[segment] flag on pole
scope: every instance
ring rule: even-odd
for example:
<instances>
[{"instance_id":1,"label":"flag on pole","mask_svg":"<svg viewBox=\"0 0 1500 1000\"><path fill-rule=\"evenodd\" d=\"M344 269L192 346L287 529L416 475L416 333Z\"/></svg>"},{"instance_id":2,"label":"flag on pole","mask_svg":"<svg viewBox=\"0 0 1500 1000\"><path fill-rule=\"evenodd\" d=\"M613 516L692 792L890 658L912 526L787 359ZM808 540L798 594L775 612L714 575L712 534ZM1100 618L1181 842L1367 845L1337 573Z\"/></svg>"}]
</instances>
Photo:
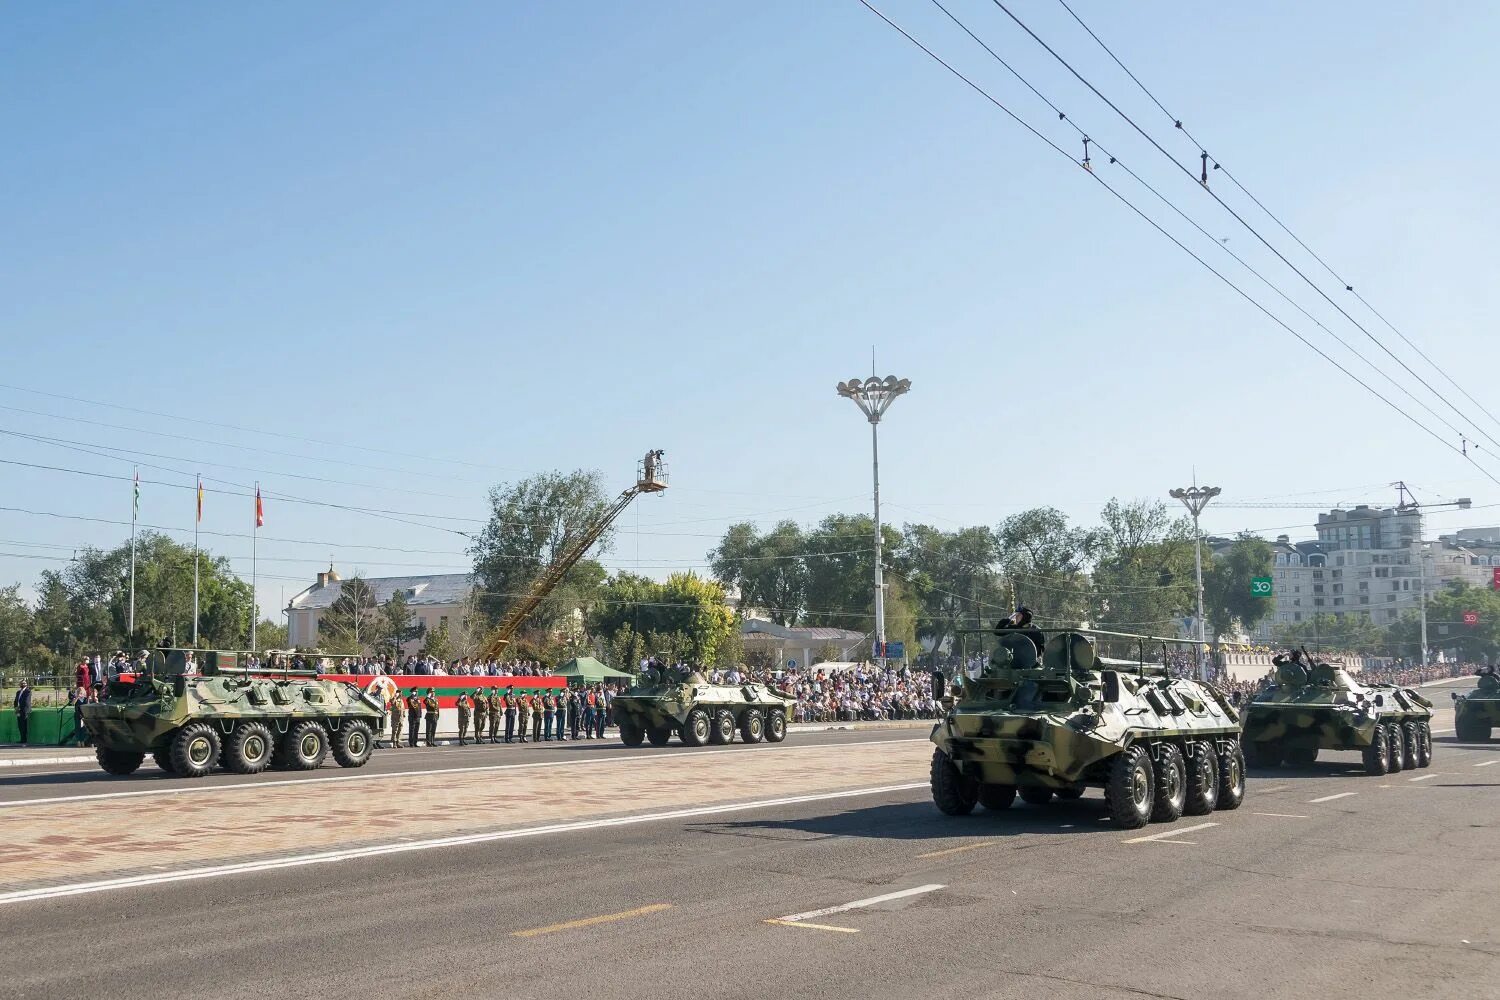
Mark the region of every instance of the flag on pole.
<instances>
[{"instance_id":1,"label":"flag on pole","mask_svg":"<svg viewBox=\"0 0 1500 1000\"><path fill-rule=\"evenodd\" d=\"M133 507L132 511L133 517L138 517L139 510L140 490L140 483L138 469L134 474L133 497Z\"/></svg>"},{"instance_id":2,"label":"flag on pole","mask_svg":"<svg viewBox=\"0 0 1500 1000\"><path fill-rule=\"evenodd\" d=\"M264 515L263 504L260 491L257 484L255 498L255 523L257 528L264 526Z\"/></svg>"},{"instance_id":3,"label":"flag on pole","mask_svg":"<svg viewBox=\"0 0 1500 1000\"><path fill-rule=\"evenodd\" d=\"M197 505L196 518L197 522L201 524L203 510L204 492L201 476L199 476L197 480L196 501Z\"/></svg>"}]
</instances>

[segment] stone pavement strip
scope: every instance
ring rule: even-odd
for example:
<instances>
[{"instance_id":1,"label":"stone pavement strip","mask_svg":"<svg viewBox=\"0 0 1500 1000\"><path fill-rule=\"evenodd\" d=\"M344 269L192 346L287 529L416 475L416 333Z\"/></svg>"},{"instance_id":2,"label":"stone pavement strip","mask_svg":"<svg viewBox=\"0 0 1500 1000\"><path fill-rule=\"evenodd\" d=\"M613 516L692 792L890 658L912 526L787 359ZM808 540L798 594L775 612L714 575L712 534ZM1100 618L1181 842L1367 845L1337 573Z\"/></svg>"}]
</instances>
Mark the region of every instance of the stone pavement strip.
<instances>
[{"instance_id":1,"label":"stone pavement strip","mask_svg":"<svg viewBox=\"0 0 1500 1000\"><path fill-rule=\"evenodd\" d=\"M244 785L173 795L18 805L5 810L5 840L0 846L0 884L6 891L54 883L61 872L69 882L144 870L157 871L259 858L283 852L305 852L613 815L882 785L923 779L930 750L924 741L851 746L824 745L710 756L642 756L499 771L390 776L334 782L295 782L256 790Z\"/></svg>"}]
</instances>

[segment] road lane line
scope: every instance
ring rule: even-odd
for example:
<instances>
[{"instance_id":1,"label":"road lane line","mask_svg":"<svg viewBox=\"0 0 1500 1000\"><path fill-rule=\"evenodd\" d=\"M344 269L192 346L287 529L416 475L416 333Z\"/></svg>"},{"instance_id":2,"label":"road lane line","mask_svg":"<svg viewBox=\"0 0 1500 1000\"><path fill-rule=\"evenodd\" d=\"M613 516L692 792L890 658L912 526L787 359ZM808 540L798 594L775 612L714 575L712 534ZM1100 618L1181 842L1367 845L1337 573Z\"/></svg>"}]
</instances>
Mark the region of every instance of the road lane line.
<instances>
[{"instance_id":1,"label":"road lane line","mask_svg":"<svg viewBox=\"0 0 1500 1000\"><path fill-rule=\"evenodd\" d=\"M1495 760L1483 762L1472 765L1475 767L1485 767L1493 765L1500 762Z\"/></svg>"},{"instance_id":2,"label":"road lane line","mask_svg":"<svg viewBox=\"0 0 1500 1000\"><path fill-rule=\"evenodd\" d=\"M1310 818L1306 815L1298 814L1288 814L1261 812L1253 812L1252 815L1281 818Z\"/></svg>"},{"instance_id":3,"label":"road lane line","mask_svg":"<svg viewBox=\"0 0 1500 1000\"><path fill-rule=\"evenodd\" d=\"M1433 734L1443 734L1453 732L1456 730L1452 728L1444 728L1442 729L1432 729L1428 731Z\"/></svg>"},{"instance_id":4,"label":"road lane line","mask_svg":"<svg viewBox=\"0 0 1500 1000\"><path fill-rule=\"evenodd\" d=\"M1412 782L1417 782L1431 779L1437 777L1438 773L1430 773L1414 777L1407 779Z\"/></svg>"},{"instance_id":5,"label":"road lane line","mask_svg":"<svg viewBox=\"0 0 1500 1000\"><path fill-rule=\"evenodd\" d=\"M601 758L414 770L369 774L342 774L300 779L251 780L225 785L196 785L178 786L177 782L194 779L156 778L174 787L48 797L0 802L0 810L84 801L228 792L323 783L355 781L377 781L413 777L426 777L449 774L474 774L499 771L573 766L577 767L607 765L641 761L651 762L743 751L726 748L657 754L642 753L622 754ZM926 737L918 738L788 746L782 744L759 748L753 752L804 752L863 746L930 741Z\"/></svg>"},{"instance_id":6,"label":"road lane line","mask_svg":"<svg viewBox=\"0 0 1500 1000\"><path fill-rule=\"evenodd\" d=\"M1294 786L1278 786L1270 789L1255 789L1255 794L1271 794L1288 790Z\"/></svg>"},{"instance_id":7,"label":"road lane line","mask_svg":"<svg viewBox=\"0 0 1500 1000\"><path fill-rule=\"evenodd\" d=\"M478 844L713 815L929 788L928 781L681 809L623 817L576 821L525 828L445 837L266 859L259 861L186 869L158 874L131 876L0 893L0 905L160 884L246 874L380 856Z\"/></svg>"},{"instance_id":8,"label":"road lane line","mask_svg":"<svg viewBox=\"0 0 1500 1000\"><path fill-rule=\"evenodd\" d=\"M651 914L672 908L672 904L659 903L648 905L631 910L610 914L605 914L524 930L511 932L511 937L528 938L563 931L583 928Z\"/></svg>"},{"instance_id":9,"label":"road lane line","mask_svg":"<svg viewBox=\"0 0 1500 1000\"><path fill-rule=\"evenodd\" d=\"M834 914L867 907L890 901L928 893L946 888L945 884L929 884L832 906L776 918L780 921L794 923L818 918Z\"/></svg>"},{"instance_id":10,"label":"road lane line","mask_svg":"<svg viewBox=\"0 0 1500 1000\"><path fill-rule=\"evenodd\" d=\"M1317 804L1336 800L1357 795L1357 792L1343 792L1329 795L1309 800L1309 804Z\"/></svg>"},{"instance_id":11,"label":"road lane line","mask_svg":"<svg viewBox=\"0 0 1500 1000\"><path fill-rule=\"evenodd\" d=\"M859 928L850 928L837 926L780 919L766 919L764 923L775 925L833 932L850 933L859 933Z\"/></svg>"},{"instance_id":12,"label":"road lane line","mask_svg":"<svg viewBox=\"0 0 1500 1000\"><path fill-rule=\"evenodd\" d=\"M924 853L917 855L917 859L927 859L941 857L993 846L1000 842L997 840L988 840L982 842L941 850Z\"/></svg>"},{"instance_id":13,"label":"road lane line","mask_svg":"<svg viewBox=\"0 0 1500 1000\"><path fill-rule=\"evenodd\" d=\"M1217 822L1206 822L1180 828L1176 828L1156 834L1133 838L1121 842L1126 844L1150 842L1167 842L1169 838L1217 826Z\"/></svg>"}]
</instances>

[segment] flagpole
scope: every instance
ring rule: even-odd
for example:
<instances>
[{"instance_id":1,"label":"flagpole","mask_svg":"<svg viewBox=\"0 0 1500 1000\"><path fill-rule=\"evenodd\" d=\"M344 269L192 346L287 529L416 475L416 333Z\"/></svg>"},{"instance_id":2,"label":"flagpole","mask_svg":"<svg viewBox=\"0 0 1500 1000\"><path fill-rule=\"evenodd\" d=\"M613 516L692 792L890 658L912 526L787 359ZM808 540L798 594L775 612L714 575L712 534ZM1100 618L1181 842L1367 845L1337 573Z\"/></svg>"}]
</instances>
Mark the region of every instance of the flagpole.
<instances>
[{"instance_id":1,"label":"flagpole","mask_svg":"<svg viewBox=\"0 0 1500 1000\"><path fill-rule=\"evenodd\" d=\"M259 486L257 481L255 487L255 510L253 520L252 549L252 582L251 609L252 613L250 635L251 654L257 652L256 636L258 613L256 600L257 556L258 531L261 518L261 503Z\"/></svg>"},{"instance_id":2,"label":"flagpole","mask_svg":"<svg viewBox=\"0 0 1500 1000\"><path fill-rule=\"evenodd\" d=\"M128 646L134 634L135 606L136 533L139 499L139 472L136 466L133 484L130 554L129 601L127 633L126 642Z\"/></svg>"},{"instance_id":3,"label":"flagpole","mask_svg":"<svg viewBox=\"0 0 1500 1000\"><path fill-rule=\"evenodd\" d=\"M194 533L194 575L192 645L197 648L199 637L199 532L202 510L202 483L200 474L197 479L195 528Z\"/></svg>"}]
</instances>

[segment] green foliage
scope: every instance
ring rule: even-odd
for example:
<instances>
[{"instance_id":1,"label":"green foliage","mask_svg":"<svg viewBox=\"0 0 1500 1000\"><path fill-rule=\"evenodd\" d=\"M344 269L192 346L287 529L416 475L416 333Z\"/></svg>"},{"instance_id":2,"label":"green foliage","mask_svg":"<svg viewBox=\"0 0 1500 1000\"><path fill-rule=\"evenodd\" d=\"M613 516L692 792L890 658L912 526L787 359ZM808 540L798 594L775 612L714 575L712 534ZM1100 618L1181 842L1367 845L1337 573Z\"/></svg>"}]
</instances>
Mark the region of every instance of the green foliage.
<instances>
[{"instance_id":1,"label":"green foliage","mask_svg":"<svg viewBox=\"0 0 1500 1000\"><path fill-rule=\"evenodd\" d=\"M722 649L733 643L738 630L736 618L725 602L723 587L717 582L702 579L691 573L676 573L662 583L622 571L607 583L586 617L590 633L619 639L623 629L642 637L648 654L660 654L705 665L716 663ZM638 663L639 658L622 662Z\"/></svg>"},{"instance_id":2,"label":"green foliage","mask_svg":"<svg viewBox=\"0 0 1500 1000\"><path fill-rule=\"evenodd\" d=\"M34 636L32 610L19 595L19 584L0 589L0 669L15 664L32 645Z\"/></svg>"},{"instance_id":3,"label":"green foliage","mask_svg":"<svg viewBox=\"0 0 1500 1000\"><path fill-rule=\"evenodd\" d=\"M1195 605L1194 548L1191 520L1172 517L1165 503L1143 499L1127 503L1113 499L1101 510L1101 525L1095 534L1095 563L1092 575L1094 625L1116 631L1158 634L1174 629L1183 611Z\"/></svg>"},{"instance_id":4,"label":"green foliage","mask_svg":"<svg viewBox=\"0 0 1500 1000\"><path fill-rule=\"evenodd\" d=\"M1087 569L1099 547L1099 540L1094 532L1071 526L1062 512L1052 508L1034 508L1006 518L996 530L999 562L1010 582L1016 602L1028 605L1039 620L1073 622L1086 619L1089 607Z\"/></svg>"},{"instance_id":5,"label":"green foliage","mask_svg":"<svg viewBox=\"0 0 1500 1000\"><path fill-rule=\"evenodd\" d=\"M1213 639L1230 632L1237 625L1247 632L1274 610L1275 600L1250 595L1251 582L1254 577L1271 575L1274 557L1270 542L1244 532L1235 541L1229 549L1210 559L1206 552L1204 572L1205 616Z\"/></svg>"},{"instance_id":6,"label":"green foliage","mask_svg":"<svg viewBox=\"0 0 1500 1000\"><path fill-rule=\"evenodd\" d=\"M1487 655L1493 663L1500 654L1500 594L1489 588L1463 586L1455 588L1443 588L1428 597L1429 649L1434 656L1440 649L1472 662L1478 662ZM1412 611L1387 629L1386 647L1393 654L1417 660L1420 656L1420 617ZM1463 614L1471 611L1479 615L1478 625L1463 625Z\"/></svg>"},{"instance_id":7,"label":"green foliage","mask_svg":"<svg viewBox=\"0 0 1500 1000\"><path fill-rule=\"evenodd\" d=\"M1281 624L1274 629L1275 640L1279 646L1296 647L1305 646L1312 651L1350 652L1371 655L1416 655L1410 651L1398 652L1399 645L1393 647L1391 630L1372 625L1360 615L1352 614L1343 618L1321 613L1301 622Z\"/></svg>"},{"instance_id":8,"label":"green foliage","mask_svg":"<svg viewBox=\"0 0 1500 1000\"><path fill-rule=\"evenodd\" d=\"M792 521L782 521L762 537L752 524L744 523L731 526L717 547L709 552L708 556L714 576L723 583L739 589L741 609L765 614L771 621L784 626L795 626L800 619L807 601L809 574L808 562L802 557L807 543L801 529Z\"/></svg>"},{"instance_id":9,"label":"green foliage","mask_svg":"<svg viewBox=\"0 0 1500 1000\"><path fill-rule=\"evenodd\" d=\"M469 548L479 589L478 610L490 619L497 622L514 602L521 599L539 574L581 539L605 516L610 505L599 472L579 470L566 474L556 472L536 475L514 484L495 487L490 493L491 518ZM527 623L542 632L551 629L564 615L588 602L607 574L598 563L584 559L574 566ZM611 529L596 542L598 552L608 551Z\"/></svg>"},{"instance_id":10,"label":"green foliage","mask_svg":"<svg viewBox=\"0 0 1500 1000\"><path fill-rule=\"evenodd\" d=\"M287 626L283 623L263 619L257 624L256 633L256 642L259 649L264 650L270 649L283 650L288 648L289 639Z\"/></svg>"},{"instance_id":11,"label":"green foliage","mask_svg":"<svg viewBox=\"0 0 1500 1000\"><path fill-rule=\"evenodd\" d=\"M328 652L342 654L363 654L382 638L381 622L373 592L363 577L356 575L341 581L339 595L319 619L319 647Z\"/></svg>"},{"instance_id":12,"label":"green foliage","mask_svg":"<svg viewBox=\"0 0 1500 1000\"><path fill-rule=\"evenodd\" d=\"M914 636L939 648L955 636L958 628L982 627L1008 610L1009 596L999 572L999 545L995 533L987 527L972 527L950 532L918 523L905 526L896 560L904 566L911 593L920 610L913 627Z\"/></svg>"},{"instance_id":13,"label":"green foliage","mask_svg":"<svg viewBox=\"0 0 1500 1000\"><path fill-rule=\"evenodd\" d=\"M407 643L421 638L427 630L411 608L405 593L399 590L379 608L379 639L381 647L388 647L393 654L398 656ZM430 652L432 642L430 638L427 644ZM446 624L444 623L445 635L446 639Z\"/></svg>"},{"instance_id":14,"label":"green foliage","mask_svg":"<svg viewBox=\"0 0 1500 1000\"><path fill-rule=\"evenodd\" d=\"M451 661L454 657L453 643L449 628L448 621L439 621L437 627L426 633L425 647L428 654L444 662ZM421 634L422 628L419 622L417 635Z\"/></svg>"}]
</instances>

